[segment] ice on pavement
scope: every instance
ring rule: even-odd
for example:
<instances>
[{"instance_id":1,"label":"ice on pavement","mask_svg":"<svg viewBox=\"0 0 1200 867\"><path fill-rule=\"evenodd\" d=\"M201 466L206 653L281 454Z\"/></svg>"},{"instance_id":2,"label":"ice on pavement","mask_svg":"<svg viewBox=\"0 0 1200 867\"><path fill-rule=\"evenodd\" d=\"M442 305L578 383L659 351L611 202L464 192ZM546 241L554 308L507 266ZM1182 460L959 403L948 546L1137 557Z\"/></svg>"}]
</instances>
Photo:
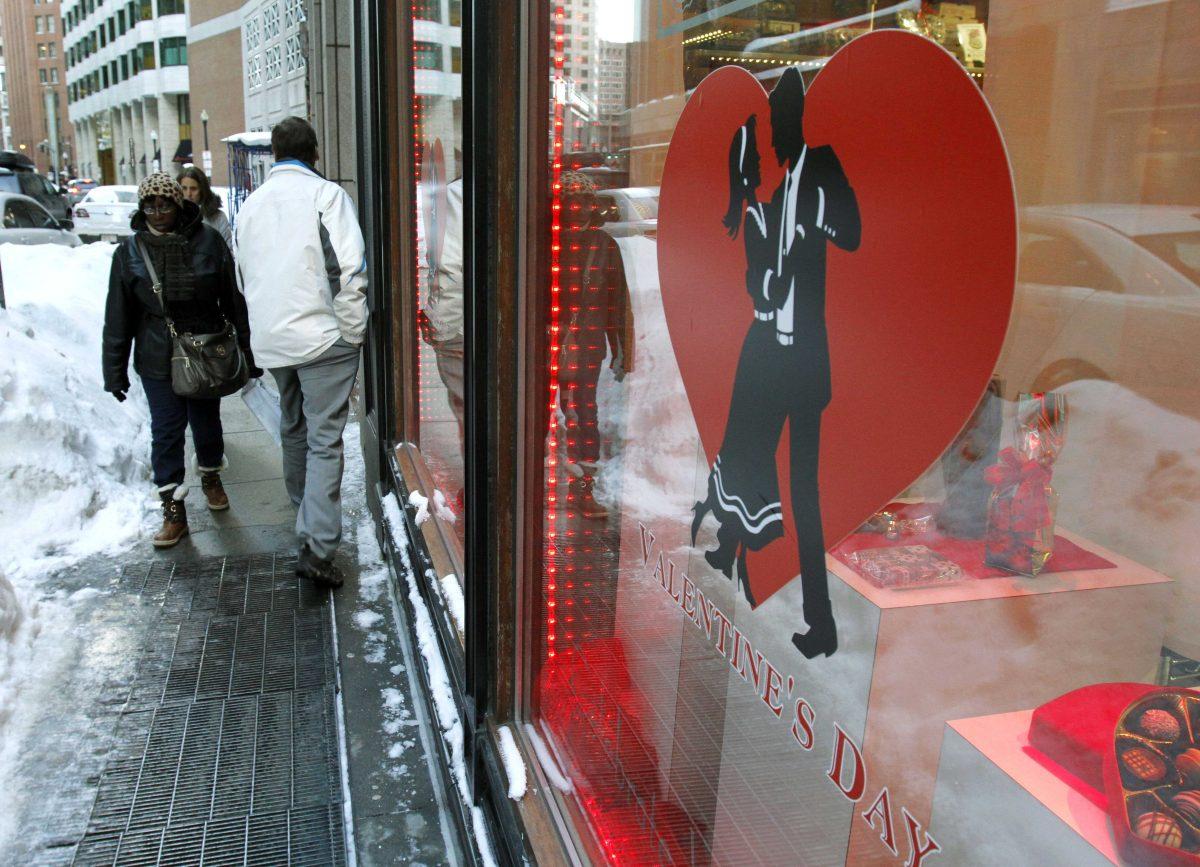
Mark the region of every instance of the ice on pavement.
<instances>
[{"instance_id":1,"label":"ice on pavement","mask_svg":"<svg viewBox=\"0 0 1200 867\"><path fill-rule=\"evenodd\" d=\"M409 545L408 532L399 502L394 492L385 496L381 502L384 519L394 547L401 557L409 600L414 612L414 627L418 648L425 662L432 699L441 735L449 748L452 773L460 799L471 811L474 838L484 865L493 865L497 863L493 854L485 820L480 808L473 805L465 771L463 724L459 717L451 689L445 662L440 651L430 614L417 586L413 565L408 555Z\"/></svg>"}]
</instances>

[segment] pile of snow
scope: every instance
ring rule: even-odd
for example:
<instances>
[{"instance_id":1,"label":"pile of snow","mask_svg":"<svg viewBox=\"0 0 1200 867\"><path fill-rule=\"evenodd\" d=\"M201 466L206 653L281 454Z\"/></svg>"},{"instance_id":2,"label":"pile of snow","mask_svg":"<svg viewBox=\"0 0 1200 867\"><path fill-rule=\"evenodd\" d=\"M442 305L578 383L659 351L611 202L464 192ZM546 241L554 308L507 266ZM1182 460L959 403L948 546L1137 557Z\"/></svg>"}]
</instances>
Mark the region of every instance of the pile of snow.
<instances>
[{"instance_id":1,"label":"pile of snow","mask_svg":"<svg viewBox=\"0 0 1200 867\"><path fill-rule=\"evenodd\" d=\"M104 309L113 245L92 245L71 249L52 245L28 246L3 245L0 250L7 310L0 310L0 492L0 566L15 582L92 554L120 549L135 539L145 513L149 483L149 422L147 405L137 383L124 404L104 393L100 365L100 348Z\"/></svg>"}]
</instances>

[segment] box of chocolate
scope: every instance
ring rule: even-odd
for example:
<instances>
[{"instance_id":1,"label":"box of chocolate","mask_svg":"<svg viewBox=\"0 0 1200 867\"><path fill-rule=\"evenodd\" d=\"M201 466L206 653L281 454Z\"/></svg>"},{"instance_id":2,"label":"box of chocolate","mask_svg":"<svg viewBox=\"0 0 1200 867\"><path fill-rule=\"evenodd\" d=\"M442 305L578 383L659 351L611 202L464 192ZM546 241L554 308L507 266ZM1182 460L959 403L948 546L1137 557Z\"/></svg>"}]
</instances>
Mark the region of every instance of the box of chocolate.
<instances>
[{"instance_id":1,"label":"box of chocolate","mask_svg":"<svg viewBox=\"0 0 1200 867\"><path fill-rule=\"evenodd\" d=\"M1200 866L1200 694L1190 690L1160 689L1130 704L1118 720L1111 752L1105 764L1105 784L1109 807L1109 816L1121 856L1127 864L1169 867Z\"/></svg>"}]
</instances>

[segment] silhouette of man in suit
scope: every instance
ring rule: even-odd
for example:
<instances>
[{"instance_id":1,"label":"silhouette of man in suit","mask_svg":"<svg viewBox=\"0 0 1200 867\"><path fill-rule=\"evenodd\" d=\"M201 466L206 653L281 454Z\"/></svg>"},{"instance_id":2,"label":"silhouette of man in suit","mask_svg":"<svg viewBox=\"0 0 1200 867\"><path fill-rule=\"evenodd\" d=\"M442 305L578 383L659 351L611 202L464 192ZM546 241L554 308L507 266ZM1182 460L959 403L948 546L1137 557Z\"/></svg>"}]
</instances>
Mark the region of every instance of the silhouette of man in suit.
<instances>
[{"instance_id":1,"label":"silhouette of man in suit","mask_svg":"<svg viewBox=\"0 0 1200 867\"><path fill-rule=\"evenodd\" d=\"M775 256L769 285L775 313L776 340L787 356L787 386L779 393L790 429L790 495L798 542L803 594L803 613L810 630L793 635L793 643L808 659L837 650L837 634L828 591L818 478L821 414L831 398L830 360L825 318L826 256L829 243L851 252L859 246L861 230L857 201L836 154L830 146L809 147L803 131L804 85L798 69L789 67L769 96L773 150L786 173L767 210L774 217Z\"/></svg>"}]
</instances>

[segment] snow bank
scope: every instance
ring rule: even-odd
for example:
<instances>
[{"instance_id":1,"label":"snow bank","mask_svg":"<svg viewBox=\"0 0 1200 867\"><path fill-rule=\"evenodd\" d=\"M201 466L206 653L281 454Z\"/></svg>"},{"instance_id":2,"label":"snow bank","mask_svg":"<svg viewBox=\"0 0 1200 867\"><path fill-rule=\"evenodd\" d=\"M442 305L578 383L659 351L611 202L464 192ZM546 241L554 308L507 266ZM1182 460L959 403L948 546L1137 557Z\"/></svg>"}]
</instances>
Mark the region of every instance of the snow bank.
<instances>
[{"instance_id":1,"label":"snow bank","mask_svg":"<svg viewBox=\"0 0 1200 867\"><path fill-rule=\"evenodd\" d=\"M0 468L0 565L15 581L60 567L85 555L118 550L136 538L145 513L149 483L149 417L139 384L122 405L104 393L100 368L100 339L113 245L91 245L73 249L47 245L25 247L5 244L0 251L8 310L0 310Z\"/></svg>"}]
</instances>

